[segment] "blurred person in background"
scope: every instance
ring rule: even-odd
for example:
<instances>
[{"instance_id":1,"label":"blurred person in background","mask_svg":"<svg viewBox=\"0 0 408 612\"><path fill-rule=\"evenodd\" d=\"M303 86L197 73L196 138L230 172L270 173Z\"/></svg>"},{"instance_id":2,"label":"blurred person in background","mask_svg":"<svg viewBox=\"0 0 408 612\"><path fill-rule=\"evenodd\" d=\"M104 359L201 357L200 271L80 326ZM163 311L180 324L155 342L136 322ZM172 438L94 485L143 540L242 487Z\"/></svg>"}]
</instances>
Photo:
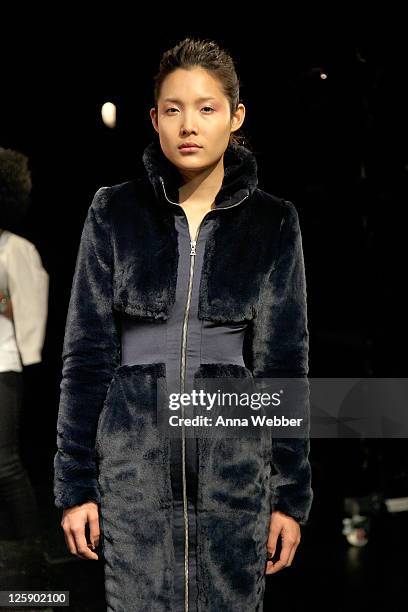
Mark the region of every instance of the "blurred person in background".
<instances>
[{"instance_id":1,"label":"blurred person in background","mask_svg":"<svg viewBox=\"0 0 408 612\"><path fill-rule=\"evenodd\" d=\"M9 521L6 533L10 534L10 539L30 537L39 535L39 515L36 497L27 472L22 462L19 447L19 435L23 406L24 391L23 384L23 367L41 362L47 320L49 276L44 268L39 254L33 243L12 231L22 219L30 207L32 182L27 157L20 152L0 147L0 503Z\"/></svg>"}]
</instances>

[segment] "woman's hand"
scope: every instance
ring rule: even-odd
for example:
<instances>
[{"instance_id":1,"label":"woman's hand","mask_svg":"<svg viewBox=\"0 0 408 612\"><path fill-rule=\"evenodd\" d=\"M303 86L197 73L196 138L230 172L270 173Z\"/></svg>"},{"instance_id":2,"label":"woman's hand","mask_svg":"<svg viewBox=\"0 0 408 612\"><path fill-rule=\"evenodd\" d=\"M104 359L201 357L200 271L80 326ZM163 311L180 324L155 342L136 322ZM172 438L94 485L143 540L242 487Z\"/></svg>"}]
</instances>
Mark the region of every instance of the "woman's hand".
<instances>
[{"instance_id":1,"label":"woman's hand","mask_svg":"<svg viewBox=\"0 0 408 612\"><path fill-rule=\"evenodd\" d=\"M266 574L273 574L286 567L290 566L294 557L297 547L301 541L300 525L295 519L279 511L274 511L271 515L269 534L267 545L268 556L273 556L276 550L278 537L280 533L282 546L279 559L273 562L269 559L267 563Z\"/></svg>"},{"instance_id":2,"label":"woman's hand","mask_svg":"<svg viewBox=\"0 0 408 612\"><path fill-rule=\"evenodd\" d=\"M83 504L64 509L61 522L67 546L70 552L82 559L91 559L98 560L98 555L89 549L99 545L100 531L98 506L96 502L91 501ZM85 524L89 522L90 540L90 544L87 543L85 532Z\"/></svg>"},{"instance_id":3,"label":"woman's hand","mask_svg":"<svg viewBox=\"0 0 408 612\"><path fill-rule=\"evenodd\" d=\"M13 315L12 302L10 296L7 291L3 292L4 291L0 290L0 301L4 298L7 300L5 309L1 312L0 313L1 314L6 317L12 321L13 319Z\"/></svg>"}]
</instances>

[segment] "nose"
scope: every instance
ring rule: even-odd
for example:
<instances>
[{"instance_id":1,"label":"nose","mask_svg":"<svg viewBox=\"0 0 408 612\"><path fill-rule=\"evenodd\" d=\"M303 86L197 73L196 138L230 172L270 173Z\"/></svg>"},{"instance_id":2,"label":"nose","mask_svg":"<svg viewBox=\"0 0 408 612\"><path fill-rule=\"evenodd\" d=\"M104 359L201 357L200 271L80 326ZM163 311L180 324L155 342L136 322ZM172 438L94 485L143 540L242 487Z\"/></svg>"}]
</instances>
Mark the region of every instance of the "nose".
<instances>
[{"instance_id":1,"label":"nose","mask_svg":"<svg viewBox=\"0 0 408 612\"><path fill-rule=\"evenodd\" d=\"M184 116L181 127L181 131L183 135L193 133L191 132L197 133L197 129L194 124L193 118L191 113L184 113Z\"/></svg>"}]
</instances>

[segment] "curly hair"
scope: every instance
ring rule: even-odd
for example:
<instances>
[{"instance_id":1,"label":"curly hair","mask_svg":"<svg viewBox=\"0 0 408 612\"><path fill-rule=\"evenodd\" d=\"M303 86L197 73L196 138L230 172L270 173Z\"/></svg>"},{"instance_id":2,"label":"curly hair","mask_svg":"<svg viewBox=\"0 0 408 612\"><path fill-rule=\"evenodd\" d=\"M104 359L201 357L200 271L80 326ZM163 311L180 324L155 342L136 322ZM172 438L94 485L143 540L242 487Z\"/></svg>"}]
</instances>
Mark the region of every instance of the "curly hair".
<instances>
[{"instance_id":1,"label":"curly hair","mask_svg":"<svg viewBox=\"0 0 408 612\"><path fill-rule=\"evenodd\" d=\"M30 196L32 187L31 173L29 167L29 158L21 152L0 147L0 228L12 230L21 220L25 215L30 205L31 200Z\"/></svg>"},{"instance_id":2,"label":"curly hair","mask_svg":"<svg viewBox=\"0 0 408 612\"><path fill-rule=\"evenodd\" d=\"M229 101L231 114L235 112L240 102L240 83L232 57L226 50L221 48L216 42L208 39L201 40L187 37L172 48L164 52L161 58L158 72L154 77L154 105L157 113L158 107L158 101L163 81L171 73L178 68L188 69L197 66L201 67L212 73L221 83L225 95ZM229 143L244 146L248 140L241 129L236 132L231 132Z\"/></svg>"}]
</instances>

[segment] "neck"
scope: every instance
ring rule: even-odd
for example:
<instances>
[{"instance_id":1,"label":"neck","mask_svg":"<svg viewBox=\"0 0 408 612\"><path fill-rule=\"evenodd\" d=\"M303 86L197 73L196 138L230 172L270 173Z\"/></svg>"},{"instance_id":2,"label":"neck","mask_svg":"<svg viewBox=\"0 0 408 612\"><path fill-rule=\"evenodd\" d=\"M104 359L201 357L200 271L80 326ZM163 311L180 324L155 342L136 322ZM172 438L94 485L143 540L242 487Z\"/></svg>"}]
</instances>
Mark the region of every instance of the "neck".
<instances>
[{"instance_id":1,"label":"neck","mask_svg":"<svg viewBox=\"0 0 408 612\"><path fill-rule=\"evenodd\" d=\"M179 200L181 204L188 199L191 203L197 201L201 202L205 201L209 201L213 202L222 185L224 177L224 172L223 155L216 164L200 173L184 172L180 172L183 179L184 183L179 189Z\"/></svg>"}]
</instances>

